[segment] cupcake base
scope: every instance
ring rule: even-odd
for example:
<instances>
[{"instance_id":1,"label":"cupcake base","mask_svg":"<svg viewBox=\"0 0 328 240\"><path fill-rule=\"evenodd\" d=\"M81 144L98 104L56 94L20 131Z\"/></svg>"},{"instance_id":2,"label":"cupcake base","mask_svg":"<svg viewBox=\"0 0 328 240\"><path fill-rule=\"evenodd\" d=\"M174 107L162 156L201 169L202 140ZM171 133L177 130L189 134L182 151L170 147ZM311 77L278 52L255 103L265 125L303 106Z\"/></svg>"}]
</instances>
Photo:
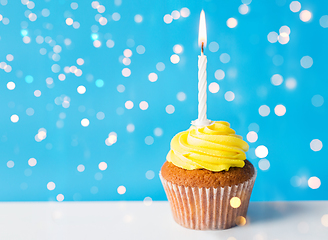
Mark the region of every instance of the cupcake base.
<instances>
[{"instance_id":1,"label":"cupcake base","mask_svg":"<svg viewBox=\"0 0 328 240\"><path fill-rule=\"evenodd\" d=\"M256 176L256 171L254 174L249 180L232 186L203 188L178 185L164 179L160 172L160 178L170 204L174 219L179 224L187 228L201 230L209 230L226 229L238 225L244 225L246 222L246 215L252 190ZM232 197L236 197L232 201Z\"/></svg>"}]
</instances>

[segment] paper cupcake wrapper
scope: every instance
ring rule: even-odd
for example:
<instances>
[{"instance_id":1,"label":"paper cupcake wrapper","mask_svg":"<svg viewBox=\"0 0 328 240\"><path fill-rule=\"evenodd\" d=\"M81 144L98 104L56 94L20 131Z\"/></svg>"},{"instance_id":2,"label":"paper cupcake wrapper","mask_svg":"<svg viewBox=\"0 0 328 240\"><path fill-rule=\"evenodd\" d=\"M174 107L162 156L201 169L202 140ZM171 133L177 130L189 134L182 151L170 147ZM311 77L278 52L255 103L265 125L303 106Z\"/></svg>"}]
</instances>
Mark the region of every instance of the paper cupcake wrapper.
<instances>
[{"instance_id":1,"label":"paper cupcake wrapper","mask_svg":"<svg viewBox=\"0 0 328 240\"><path fill-rule=\"evenodd\" d=\"M239 224L241 225L245 224L247 211L252 190L256 176L256 171L253 177L247 181L236 185L216 188L213 187L209 188L187 187L174 184L164 179L160 172L160 177L169 202L170 204L174 219L179 224L187 228L193 229L204 230L227 229ZM241 202L240 206L236 208L232 207L230 201L234 197L238 197Z\"/></svg>"}]
</instances>

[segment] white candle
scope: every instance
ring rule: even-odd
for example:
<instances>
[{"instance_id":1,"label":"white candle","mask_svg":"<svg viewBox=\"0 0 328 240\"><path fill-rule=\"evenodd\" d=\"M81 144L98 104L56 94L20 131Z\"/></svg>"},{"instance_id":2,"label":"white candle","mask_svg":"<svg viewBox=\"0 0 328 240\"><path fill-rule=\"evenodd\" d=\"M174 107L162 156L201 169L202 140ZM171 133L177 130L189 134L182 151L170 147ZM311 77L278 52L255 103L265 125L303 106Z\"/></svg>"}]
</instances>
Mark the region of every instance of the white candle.
<instances>
[{"instance_id":1,"label":"white candle","mask_svg":"<svg viewBox=\"0 0 328 240\"><path fill-rule=\"evenodd\" d=\"M207 73L206 69L207 63L207 57L204 55L203 50L205 45L206 47L207 40L206 27L205 18L205 14L203 10L202 11L200 16L199 33L199 37L198 41L200 46L201 46L201 54L198 58L198 113L198 119L192 122L193 125L198 126L207 126L211 124L211 121L207 119Z\"/></svg>"}]
</instances>

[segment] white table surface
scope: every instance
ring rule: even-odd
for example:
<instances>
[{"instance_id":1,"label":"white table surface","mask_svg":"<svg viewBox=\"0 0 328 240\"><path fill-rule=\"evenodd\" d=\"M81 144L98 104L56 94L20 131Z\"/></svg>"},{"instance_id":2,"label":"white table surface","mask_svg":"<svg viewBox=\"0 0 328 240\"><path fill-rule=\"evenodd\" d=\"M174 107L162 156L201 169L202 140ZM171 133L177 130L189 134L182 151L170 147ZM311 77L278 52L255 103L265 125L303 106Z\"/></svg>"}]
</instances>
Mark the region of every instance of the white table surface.
<instances>
[{"instance_id":1,"label":"white table surface","mask_svg":"<svg viewBox=\"0 0 328 240\"><path fill-rule=\"evenodd\" d=\"M232 228L227 230L211 231L188 230L175 223L172 217L168 202L154 202L148 207L142 202L23 202L0 203L0 240L27 240L66 239L73 240L90 239L94 240L109 239L139 239L146 240L162 239L169 240L174 239L185 240L201 239L230 240L304 240L328 240L328 228L323 226L321 219L323 215L328 214L328 201L313 201L309 202L251 202L248 211L248 222L245 226Z\"/></svg>"}]
</instances>

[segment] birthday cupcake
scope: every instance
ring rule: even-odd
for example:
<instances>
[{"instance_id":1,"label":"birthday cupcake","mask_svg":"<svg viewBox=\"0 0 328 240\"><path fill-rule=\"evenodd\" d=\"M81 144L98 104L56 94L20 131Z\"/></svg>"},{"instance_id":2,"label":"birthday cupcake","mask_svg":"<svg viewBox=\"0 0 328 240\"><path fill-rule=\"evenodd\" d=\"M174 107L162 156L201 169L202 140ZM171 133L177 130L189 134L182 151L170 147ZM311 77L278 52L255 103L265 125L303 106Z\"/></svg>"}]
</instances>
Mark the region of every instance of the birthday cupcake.
<instances>
[{"instance_id":1,"label":"birthday cupcake","mask_svg":"<svg viewBox=\"0 0 328 240\"><path fill-rule=\"evenodd\" d=\"M256 176L256 171L252 164L246 158L245 152L250 148L247 143L243 141L241 136L236 135L234 131L227 122L217 121L208 126L198 127L192 126L186 131L181 132L174 136L171 142L171 149L167 156L167 160L161 168L160 177L170 204L174 219L179 224L187 228L203 230L216 229L226 229L237 225L241 225L245 224L249 201Z\"/></svg>"}]
</instances>

